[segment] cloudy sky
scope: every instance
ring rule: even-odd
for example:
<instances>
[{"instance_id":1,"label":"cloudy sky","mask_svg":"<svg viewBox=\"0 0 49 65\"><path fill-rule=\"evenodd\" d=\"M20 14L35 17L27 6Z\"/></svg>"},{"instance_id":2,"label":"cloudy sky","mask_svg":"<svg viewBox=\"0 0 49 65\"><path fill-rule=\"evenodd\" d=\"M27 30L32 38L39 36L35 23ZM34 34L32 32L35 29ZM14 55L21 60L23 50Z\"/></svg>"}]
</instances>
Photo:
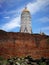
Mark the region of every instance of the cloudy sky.
<instances>
[{"instance_id":1,"label":"cloudy sky","mask_svg":"<svg viewBox=\"0 0 49 65\"><path fill-rule=\"evenodd\" d=\"M31 22L32 26L32 32L35 33L40 33L40 31L45 33L45 34L49 35L49 0L0 0L0 31L1 29L6 31L9 32L19 32L20 30L21 17L21 13L22 11L25 7L26 5L31 14L32 20Z\"/></svg>"}]
</instances>

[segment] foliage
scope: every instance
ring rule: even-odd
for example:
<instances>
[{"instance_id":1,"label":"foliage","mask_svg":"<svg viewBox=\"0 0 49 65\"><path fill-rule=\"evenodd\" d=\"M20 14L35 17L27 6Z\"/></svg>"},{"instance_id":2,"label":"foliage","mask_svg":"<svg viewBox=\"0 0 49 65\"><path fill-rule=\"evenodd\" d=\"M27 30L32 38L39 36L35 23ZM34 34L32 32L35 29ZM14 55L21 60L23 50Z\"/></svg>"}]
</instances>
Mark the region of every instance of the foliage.
<instances>
[{"instance_id":1,"label":"foliage","mask_svg":"<svg viewBox=\"0 0 49 65\"><path fill-rule=\"evenodd\" d=\"M1 56L0 57L0 61L3 60L5 59Z\"/></svg>"},{"instance_id":2,"label":"foliage","mask_svg":"<svg viewBox=\"0 0 49 65\"><path fill-rule=\"evenodd\" d=\"M49 37L47 40L47 44L49 44Z\"/></svg>"},{"instance_id":3,"label":"foliage","mask_svg":"<svg viewBox=\"0 0 49 65\"><path fill-rule=\"evenodd\" d=\"M46 65L46 62L39 62L40 65Z\"/></svg>"},{"instance_id":4,"label":"foliage","mask_svg":"<svg viewBox=\"0 0 49 65\"><path fill-rule=\"evenodd\" d=\"M1 58L0 62L1 60L0 65L47 65L46 62L48 61L49 64L49 59L46 59L42 57L41 59L34 59L30 56L25 56L27 57L19 57L21 58L18 57L10 58L6 60L3 59L3 61Z\"/></svg>"}]
</instances>

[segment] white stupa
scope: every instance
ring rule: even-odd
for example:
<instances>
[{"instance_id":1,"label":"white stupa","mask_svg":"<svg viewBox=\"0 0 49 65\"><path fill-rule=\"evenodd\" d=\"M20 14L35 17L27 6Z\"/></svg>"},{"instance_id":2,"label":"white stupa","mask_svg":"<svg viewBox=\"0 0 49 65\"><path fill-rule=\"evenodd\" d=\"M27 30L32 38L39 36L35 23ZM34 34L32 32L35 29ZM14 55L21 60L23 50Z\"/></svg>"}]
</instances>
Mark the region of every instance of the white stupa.
<instances>
[{"instance_id":1,"label":"white stupa","mask_svg":"<svg viewBox=\"0 0 49 65\"><path fill-rule=\"evenodd\" d=\"M22 12L21 17L21 25L20 32L26 33L30 33L31 34L32 33L31 24L31 15L28 9L27 8L26 6L25 8Z\"/></svg>"}]
</instances>

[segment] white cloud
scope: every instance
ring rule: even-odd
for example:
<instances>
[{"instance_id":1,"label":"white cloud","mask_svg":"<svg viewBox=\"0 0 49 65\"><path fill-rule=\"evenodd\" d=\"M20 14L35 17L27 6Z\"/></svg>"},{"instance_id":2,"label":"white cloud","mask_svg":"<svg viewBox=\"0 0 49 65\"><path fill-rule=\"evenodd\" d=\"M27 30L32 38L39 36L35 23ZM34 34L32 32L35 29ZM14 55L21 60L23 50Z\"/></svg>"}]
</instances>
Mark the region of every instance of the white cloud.
<instances>
[{"instance_id":1,"label":"white cloud","mask_svg":"<svg viewBox=\"0 0 49 65\"><path fill-rule=\"evenodd\" d=\"M21 9L17 9L13 10L9 10L11 11L6 10L2 12L0 12L0 14L5 15L9 15L14 14L15 15L19 15L21 11Z\"/></svg>"},{"instance_id":2,"label":"white cloud","mask_svg":"<svg viewBox=\"0 0 49 65\"><path fill-rule=\"evenodd\" d=\"M45 26L45 27L38 28L37 31L39 32L43 32L46 31L44 32L48 31L49 33L49 26Z\"/></svg>"},{"instance_id":3,"label":"white cloud","mask_svg":"<svg viewBox=\"0 0 49 65\"><path fill-rule=\"evenodd\" d=\"M39 11L44 9L49 3L49 0L36 0L35 2L29 3L27 4L27 8L30 10L31 14L34 14ZM16 18L13 19L7 23L4 24L1 29L6 30L7 31L12 29L16 27L20 27L20 16L19 15L21 14L17 14ZM22 7L22 8L16 11L17 10L7 12L9 15L9 13L13 13L18 11L21 12L22 11L24 7ZM47 19L49 22L49 19L47 18L43 18L42 21L45 19ZM5 18L7 18L6 16ZM17 18L17 16L18 16L18 17Z\"/></svg>"},{"instance_id":4,"label":"white cloud","mask_svg":"<svg viewBox=\"0 0 49 65\"><path fill-rule=\"evenodd\" d=\"M48 4L49 6L49 0L36 0L36 2L27 4L27 6L31 13L34 14L39 11L44 9Z\"/></svg>"},{"instance_id":5,"label":"white cloud","mask_svg":"<svg viewBox=\"0 0 49 65\"><path fill-rule=\"evenodd\" d=\"M20 27L20 17L20 16L13 19L9 22L5 24L1 27L2 30L6 30L7 31L12 29L16 27Z\"/></svg>"},{"instance_id":6,"label":"white cloud","mask_svg":"<svg viewBox=\"0 0 49 65\"><path fill-rule=\"evenodd\" d=\"M49 18L47 17L43 17L37 20L36 21L40 23L45 23L49 22Z\"/></svg>"},{"instance_id":7,"label":"white cloud","mask_svg":"<svg viewBox=\"0 0 49 65\"><path fill-rule=\"evenodd\" d=\"M2 7L1 3L0 5L0 9Z\"/></svg>"},{"instance_id":8,"label":"white cloud","mask_svg":"<svg viewBox=\"0 0 49 65\"><path fill-rule=\"evenodd\" d=\"M6 0L0 0L0 3L2 3Z\"/></svg>"},{"instance_id":9,"label":"white cloud","mask_svg":"<svg viewBox=\"0 0 49 65\"><path fill-rule=\"evenodd\" d=\"M3 18L8 19L11 17L7 16Z\"/></svg>"},{"instance_id":10,"label":"white cloud","mask_svg":"<svg viewBox=\"0 0 49 65\"><path fill-rule=\"evenodd\" d=\"M43 30L45 30L43 31L48 30L49 32L49 25L48 27L44 27L40 29Z\"/></svg>"}]
</instances>

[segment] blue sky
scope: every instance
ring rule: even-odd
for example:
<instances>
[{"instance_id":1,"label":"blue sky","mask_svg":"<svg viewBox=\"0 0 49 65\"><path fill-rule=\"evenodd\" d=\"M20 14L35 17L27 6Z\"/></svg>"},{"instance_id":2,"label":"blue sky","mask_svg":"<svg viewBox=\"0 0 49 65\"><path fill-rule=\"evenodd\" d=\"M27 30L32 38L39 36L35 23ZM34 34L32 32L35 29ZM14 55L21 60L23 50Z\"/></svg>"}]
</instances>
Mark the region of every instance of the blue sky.
<instances>
[{"instance_id":1,"label":"blue sky","mask_svg":"<svg viewBox=\"0 0 49 65\"><path fill-rule=\"evenodd\" d=\"M35 33L40 33L40 31L45 33L45 34L49 35L49 0L0 0L0 31L1 29L6 31L9 32L19 32L20 30L21 14L22 11L25 7L26 5L31 14L32 20L31 22L32 26L32 32Z\"/></svg>"}]
</instances>

